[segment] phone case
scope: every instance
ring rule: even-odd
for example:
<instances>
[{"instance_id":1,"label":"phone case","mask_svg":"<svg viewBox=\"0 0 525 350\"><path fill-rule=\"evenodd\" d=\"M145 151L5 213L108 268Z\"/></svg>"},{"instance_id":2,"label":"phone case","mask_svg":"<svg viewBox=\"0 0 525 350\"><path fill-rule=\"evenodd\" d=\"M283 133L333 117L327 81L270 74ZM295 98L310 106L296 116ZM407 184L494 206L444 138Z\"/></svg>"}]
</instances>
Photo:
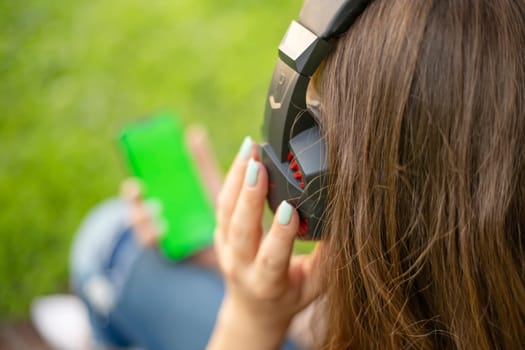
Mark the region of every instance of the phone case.
<instances>
[{"instance_id":1,"label":"phone case","mask_svg":"<svg viewBox=\"0 0 525 350\"><path fill-rule=\"evenodd\" d=\"M141 180L145 198L160 200L165 229L159 240L160 249L164 255L173 260L181 260L212 243L215 223L213 208L203 188L201 181L185 143L183 130L175 114L171 113L160 113L150 118L125 128L120 135L120 141L126 158L133 175Z\"/></svg>"}]
</instances>

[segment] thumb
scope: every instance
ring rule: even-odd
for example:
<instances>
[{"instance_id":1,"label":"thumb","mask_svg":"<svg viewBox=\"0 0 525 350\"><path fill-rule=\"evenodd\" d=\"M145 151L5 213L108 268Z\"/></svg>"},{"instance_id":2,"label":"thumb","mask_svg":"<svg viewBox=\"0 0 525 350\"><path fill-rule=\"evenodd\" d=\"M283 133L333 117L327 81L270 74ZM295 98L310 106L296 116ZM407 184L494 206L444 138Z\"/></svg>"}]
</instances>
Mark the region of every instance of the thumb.
<instances>
[{"instance_id":1,"label":"thumb","mask_svg":"<svg viewBox=\"0 0 525 350\"><path fill-rule=\"evenodd\" d=\"M319 245L317 245L314 251L308 255L303 255L293 256L291 261L290 270L292 274L292 283L300 283L300 288L299 303L302 308L309 304L320 295L323 283L320 262L321 253L320 252Z\"/></svg>"}]
</instances>

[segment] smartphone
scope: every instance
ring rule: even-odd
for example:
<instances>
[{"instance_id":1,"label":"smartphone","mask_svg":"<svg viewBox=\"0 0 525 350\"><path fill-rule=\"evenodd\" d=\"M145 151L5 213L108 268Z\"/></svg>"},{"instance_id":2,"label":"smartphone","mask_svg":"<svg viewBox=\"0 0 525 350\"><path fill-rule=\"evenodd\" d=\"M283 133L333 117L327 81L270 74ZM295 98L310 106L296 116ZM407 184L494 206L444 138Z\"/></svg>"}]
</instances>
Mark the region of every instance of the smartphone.
<instances>
[{"instance_id":1,"label":"smartphone","mask_svg":"<svg viewBox=\"0 0 525 350\"><path fill-rule=\"evenodd\" d=\"M175 113L163 112L154 115L142 121L125 127L120 134L120 142L124 155L132 174L142 182L145 199L154 199L160 202L164 231L159 238L159 248L164 255L173 260L179 260L189 256L212 243L215 224L215 218L213 208L205 191L193 160L185 143L183 129Z\"/></svg>"}]
</instances>

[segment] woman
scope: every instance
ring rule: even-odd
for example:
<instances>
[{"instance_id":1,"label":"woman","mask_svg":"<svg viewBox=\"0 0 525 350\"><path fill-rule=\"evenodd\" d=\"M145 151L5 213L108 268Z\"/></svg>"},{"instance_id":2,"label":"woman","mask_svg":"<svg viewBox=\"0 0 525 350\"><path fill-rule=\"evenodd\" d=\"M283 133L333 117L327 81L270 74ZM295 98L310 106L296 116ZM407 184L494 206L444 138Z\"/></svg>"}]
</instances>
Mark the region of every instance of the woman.
<instances>
[{"instance_id":1,"label":"woman","mask_svg":"<svg viewBox=\"0 0 525 350\"><path fill-rule=\"evenodd\" d=\"M260 218L268 184L267 175L254 147L250 158L239 156L232 165L219 199L216 247L227 288L209 349L270 349L280 344L294 315L321 294L324 301L314 328L326 330L318 342L324 349L464 349L525 348L525 248L522 234L525 230L525 9L524 1L428 0L375 0L341 39L316 79L321 101L321 124L327 143L330 178L326 240L308 257L290 258L298 223L297 212L286 203L281 205L267 237L261 238Z\"/></svg>"}]
</instances>

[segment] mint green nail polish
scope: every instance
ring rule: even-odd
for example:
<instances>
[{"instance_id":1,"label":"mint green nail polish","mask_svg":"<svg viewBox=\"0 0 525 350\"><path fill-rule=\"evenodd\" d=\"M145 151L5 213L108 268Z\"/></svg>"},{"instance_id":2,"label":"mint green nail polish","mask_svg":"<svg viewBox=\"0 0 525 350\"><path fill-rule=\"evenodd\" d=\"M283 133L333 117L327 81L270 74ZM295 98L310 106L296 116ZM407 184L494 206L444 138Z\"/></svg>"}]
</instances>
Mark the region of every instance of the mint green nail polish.
<instances>
[{"instance_id":1,"label":"mint green nail polish","mask_svg":"<svg viewBox=\"0 0 525 350\"><path fill-rule=\"evenodd\" d=\"M250 159L247 167L246 174L246 182L249 187L252 187L256 185L258 177L259 169L259 167L257 163L252 159Z\"/></svg>"},{"instance_id":2,"label":"mint green nail polish","mask_svg":"<svg viewBox=\"0 0 525 350\"><path fill-rule=\"evenodd\" d=\"M286 201L282 201L278 208L277 215L277 219L280 224L285 225L289 224L292 216L293 207L287 202Z\"/></svg>"},{"instance_id":3,"label":"mint green nail polish","mask_svg":"<svg viewBox=\"0 0 525 350\"><path fill-rule=\"evenodd\" d=\"M247 136L244 140L241 146L239 153L240 157L244 160L247 160L250 155L252 150L253 142L250 136Z\"/></svg>"}]
</instances>

